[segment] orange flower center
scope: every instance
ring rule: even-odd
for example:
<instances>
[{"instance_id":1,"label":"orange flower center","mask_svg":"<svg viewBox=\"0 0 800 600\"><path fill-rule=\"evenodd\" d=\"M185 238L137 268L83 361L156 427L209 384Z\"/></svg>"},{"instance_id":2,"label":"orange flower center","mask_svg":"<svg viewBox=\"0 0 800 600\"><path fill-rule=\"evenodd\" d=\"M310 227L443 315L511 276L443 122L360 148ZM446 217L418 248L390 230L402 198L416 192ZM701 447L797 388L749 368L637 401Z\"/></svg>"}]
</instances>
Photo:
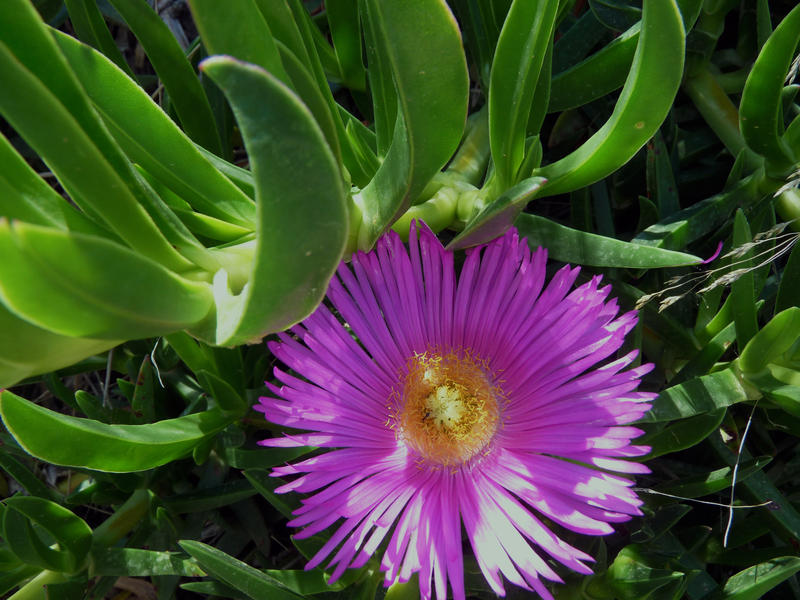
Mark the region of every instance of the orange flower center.
<instances>
[{"instance_id":1,"label":"orange flower center","mask_svg":"<svg viewBox=\"0 0 800 600\"><path fill-rule=\"evenodd\" d=\"M462 464L480 453L488 444L497 430L499 415L498 399L503 397L498 387L492 383L487 365L476 360L467 353L441 355L433 351L410 358L407 374L403 382L398 414L396 419L400 437L424 458L432 462L443 465Z\"/></svg>"}]
</instances>

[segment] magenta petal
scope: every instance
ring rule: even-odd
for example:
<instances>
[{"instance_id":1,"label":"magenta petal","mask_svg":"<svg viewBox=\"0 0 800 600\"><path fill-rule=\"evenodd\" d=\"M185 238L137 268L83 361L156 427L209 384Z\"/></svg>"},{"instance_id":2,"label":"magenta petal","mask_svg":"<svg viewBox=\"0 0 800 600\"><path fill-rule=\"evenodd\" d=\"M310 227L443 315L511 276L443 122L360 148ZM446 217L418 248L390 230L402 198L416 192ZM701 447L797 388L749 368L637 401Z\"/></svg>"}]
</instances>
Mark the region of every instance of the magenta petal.
<instances>
[{"instance_id":1,"label":"magenta petal","mask_svg":"<svg viewBox=\"0 0 800 600\"><path fill-rule=\"evenodd\" d=\"M640 514L640 502L628 475L648 472L646 467L630 459L646 455L648 448L632 444L642 431L626 425L642 418L655 394L635 391L651 364L630 368L637 352L615 358L636 321L636 313L623 313L598 276L574 287L580 270L566 265L546 282L546 250L531 250L513 229L491 243L469 250L458 275L453 256L424 223L414 222L407 249L391 231L368 253L359 252L340 266L328 289L327 304L267 346L283 364L254 409L278 426L290 430L259 443L271 447L315 446L326 451L273 469L272 474L290 479L275 491L305 494L289 526L300 527L298 538L334 531L306 568L327 564L333 582L348 568L362 567L384 545L381 565L387 586L418 574L421 598L465 600L462 527L489 588L503 596L504 579L543 598L553 598L545 581L562 581L556 567L588 575L593 558L566 543L545 525L547 518L573 531L591 535L609 534L615 524ZM497 420L477 451L454 463L413 442L400 414L431 414L433 404L426 404L420 413L408 412L407 384L424 356L469 356L489 387L487 402L497 402ZM417 391L416 401L433 403L434 393ZM459 420L463 406L446 418Z\"/></svg>"}]
</instances>

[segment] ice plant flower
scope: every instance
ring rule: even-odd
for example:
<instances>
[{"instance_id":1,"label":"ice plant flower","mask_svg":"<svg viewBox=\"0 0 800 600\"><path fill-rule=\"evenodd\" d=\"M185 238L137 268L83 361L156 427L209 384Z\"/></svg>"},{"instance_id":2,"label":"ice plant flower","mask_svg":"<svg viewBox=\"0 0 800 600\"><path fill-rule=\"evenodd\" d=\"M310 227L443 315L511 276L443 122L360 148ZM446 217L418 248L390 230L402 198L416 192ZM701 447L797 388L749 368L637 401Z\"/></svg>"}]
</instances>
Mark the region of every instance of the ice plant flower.
<instances>
[{"instance_id":1,"label":"ice plant flower","mask_svg":"<svg viewBox=\"0 0 800 600\"><path fill-rule=\"evenodd\" d=\"M625 459L648 451L631 443L642 431L626 425L645 414L652 394L634 391L651 364L627 369L637 353L609 362L637 321L634 311L622 314L598 276L572 290L580 269L565 266L545 285L546 251L531 251L514 229L483 247L469 251L457 277L453 253L445 250L430 229L412 225L408 250L392 231L381 239L373 252L355 254L350 265L342 264L326 295L335 312L325 305L268 347L291 371L275 369L280 386L268 384L274 396L261 398L257 407L271 422L303 431L260 442L273 447L313 446L332 450L273 470L274 476L297 476L277 491L308 493L289 525L303 528L296 537L308 537L336 524L328 542L307 564L312 569L329 557L334 581L347 567L362 567L381 546L386 586L418 573L421 596L464 598L462 526L485 579L497 594L504 595L503 579L551 599L542 579L561 581L549 559L588 575L591 556L563 542L542 520L542 516L570 530L591 535L609 534L613 524L642 513L630 479L619 475L648 472L645 466Z\"/></svg>"}]
</instances>

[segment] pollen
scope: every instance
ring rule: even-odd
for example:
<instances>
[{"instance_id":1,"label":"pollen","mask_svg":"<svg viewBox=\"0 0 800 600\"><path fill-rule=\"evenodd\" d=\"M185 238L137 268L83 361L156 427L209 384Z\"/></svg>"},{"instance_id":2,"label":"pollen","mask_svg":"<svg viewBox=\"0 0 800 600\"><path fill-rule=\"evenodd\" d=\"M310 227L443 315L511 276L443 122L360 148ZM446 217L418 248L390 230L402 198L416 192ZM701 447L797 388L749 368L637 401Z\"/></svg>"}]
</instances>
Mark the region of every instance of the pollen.
<instances>
[{"instance_id":1,"label":"pollen","mask_svg":"<svg viewBox=\"0 0 800 600\"><path fill-rule=\"evenodd\" d=\"M396 408L395 425L400 439L418 453L427 462L444 466L456 466L465 463L485 450L498 428L500 401L503 394L493 380L491 371L485 363L472 357L468 352L453 352L444 355L431 351L412 357L408 362L406 374L403 379Z\"/></svg>"}]
</instances>

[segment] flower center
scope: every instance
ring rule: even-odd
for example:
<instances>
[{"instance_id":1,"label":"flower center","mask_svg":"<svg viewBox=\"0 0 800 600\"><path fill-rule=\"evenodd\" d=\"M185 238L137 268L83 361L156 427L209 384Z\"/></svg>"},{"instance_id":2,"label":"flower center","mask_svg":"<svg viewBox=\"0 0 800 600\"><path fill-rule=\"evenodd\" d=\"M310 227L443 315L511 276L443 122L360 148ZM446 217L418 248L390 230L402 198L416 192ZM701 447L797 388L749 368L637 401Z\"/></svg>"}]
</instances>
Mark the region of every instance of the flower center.
<instances>
[{"instance_id":1,"label":"flower center","mask_svg":"<svg viewBox=\"0 0 800 600\"><path fill-rule=\"evenodd\" d=\"M466 353L441 355L432 351L410 358L407 374L403 383L397 418L401 438L425 459L443 465L461 464L472 458L485 448L496 431L499 417L498 402L502 392L490 380L488 367Z\"/></svg>"}]
</instances>

